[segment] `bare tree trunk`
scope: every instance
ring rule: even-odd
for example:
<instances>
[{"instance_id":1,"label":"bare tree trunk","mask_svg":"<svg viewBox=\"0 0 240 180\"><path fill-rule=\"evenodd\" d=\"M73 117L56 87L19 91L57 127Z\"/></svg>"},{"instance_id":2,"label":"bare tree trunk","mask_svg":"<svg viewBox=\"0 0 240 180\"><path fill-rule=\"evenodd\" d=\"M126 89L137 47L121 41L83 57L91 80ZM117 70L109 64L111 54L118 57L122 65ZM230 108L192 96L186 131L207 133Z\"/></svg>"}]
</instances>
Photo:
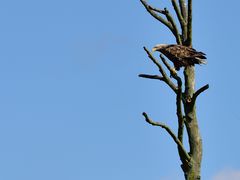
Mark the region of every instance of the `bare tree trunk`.
<instances>
[{"instance_id":1,"label":"bare tree trunk","mask_svg":"<svg viewBox=\"0 0 240 180\"><path fill-rule=\"evenodd\" d=\"M186 91L182 92L182 79L178 75L168 63L162 55L159 56L162 62L170 73L172 78L177 81L177 85L169 78L162 65L158 61L150 52L145 46L144 49L148 55L150 59L158 68L161 76L157 75L140 74L139 77L159 80L165 82L173 91L176 95L176 107L178 123L178 132L176 136L172 129L163 123L152 121L144 111L143 115L148 123L154 126L158 126L166 130L176 144L181 162L183 162L181 166L186 180L200 180L202 155L202 141L199 129L196 113L196 100L199 94L200 94L210 87L206 85L196 91L195 90L195 71L194 66L189 66L185 67L184 72L184 80L185 90ZM177 44L192 47L192 0L188 0L188 4L186 4L185 0L179 0L178 3L174 0L171 0L173 7L178 19L181 30L181 35L171 13L166 8L162 9L164 10L155 8L147 4L146 0L140 0L146 9L152 16L163 24L171 31L173 35L176 39ZM183 145L183 135L184 125L187 131L189 147L190 148L188 153Z\"/></svg>"},{"instance_id":2,"label":"bare tree trunk","mask_svg":"<svg viewBox=\"0 0 240 180\"><path fill-rule=\"evenodd\" d=\"M185 179L188 180L196 180L200 179L200 172L202 156L202 141L201 136L199 130L198 123L196 115L196 108L195 101L192 102L191 97L193 97L194 93L195 75L194 67L188 67L184 69L185 85L185 95L187 99L187 100L184 105L185 115L186 119L185 120L185 125L187 130L190 149L189 155L191 156L191 166L185 169L183 169L185 175Z\"/></svg>"}]
</instances>

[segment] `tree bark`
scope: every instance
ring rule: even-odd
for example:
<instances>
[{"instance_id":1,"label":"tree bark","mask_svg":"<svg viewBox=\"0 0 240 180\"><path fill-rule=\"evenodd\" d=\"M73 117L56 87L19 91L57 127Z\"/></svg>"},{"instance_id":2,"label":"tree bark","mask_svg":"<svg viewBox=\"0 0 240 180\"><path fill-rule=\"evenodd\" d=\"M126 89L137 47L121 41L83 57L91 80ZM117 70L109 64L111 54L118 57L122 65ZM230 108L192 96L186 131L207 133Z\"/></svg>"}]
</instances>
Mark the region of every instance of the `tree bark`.
<instances>
[{"instance_id":1,"label":"tree bark","mask_svg":"<svg viewBox=\"0 0 240 180\"><path fill-rule=\"evenodd\" d=\"M189 146L190 146L190 150L189 154L191 158L190 166L186 168L183 168L184 173L185 177L186 180L200 180L201 165L202 155L202 141L199 129L196 113L196 106L195 102L192 97L193 97L195 90L195 72L194 67L186 67L184 71L185 83L185 93L186 100L184 104L185 118L185 124L188 136Z\"/></svg>"},{"instance_id":2,"label":"tree bark","mask_svg":"<svg viewBox=\"0 0 240 180\"><path fill-rule=\"evenodd\" d=\"M185 91L184 93L186 100L184 104L185 117L185 124L188 136L188 138L190 150L189 154L191 158L190 167L184 170L185 179L188 180L200 180L201 178L200 174L201 170L202 152L202 141L199 128L198 123L196 112L196 102L194 97L195 89L195 70L194 66L188 66L190 67L185 67L184 71L185 87ZM187 9L188 9L187 18L187 41L184 41L185 45L191 47L192 47L192 0L188 0Z\"/></svg>"}]
</instances>

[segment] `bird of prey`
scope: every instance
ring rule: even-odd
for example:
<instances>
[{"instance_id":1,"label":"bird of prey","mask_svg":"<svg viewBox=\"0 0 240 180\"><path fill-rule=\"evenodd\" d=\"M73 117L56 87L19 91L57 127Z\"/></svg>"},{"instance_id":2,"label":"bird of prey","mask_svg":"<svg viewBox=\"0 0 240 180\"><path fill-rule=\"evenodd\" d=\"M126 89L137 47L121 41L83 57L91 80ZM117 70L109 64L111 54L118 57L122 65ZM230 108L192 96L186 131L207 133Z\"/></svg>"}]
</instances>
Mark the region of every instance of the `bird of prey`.
<instances>
[{"instance_id":1,"label":"bird of prey","mask_svg":"<svg viewBox=\"0 0 240 180\"><path fill-rule=\"evenodd\" d=\"M206 64L206 54L205 54L202 52L197 51L194 49L186 46L173 44L167 45L169 44L158 44L152 49L153 53L154 51L158 51L165 55L168 59L172 61L176 70L180 70L180 66L181 67L193 66L195 64Z\"/></svg>"}]
</instances>

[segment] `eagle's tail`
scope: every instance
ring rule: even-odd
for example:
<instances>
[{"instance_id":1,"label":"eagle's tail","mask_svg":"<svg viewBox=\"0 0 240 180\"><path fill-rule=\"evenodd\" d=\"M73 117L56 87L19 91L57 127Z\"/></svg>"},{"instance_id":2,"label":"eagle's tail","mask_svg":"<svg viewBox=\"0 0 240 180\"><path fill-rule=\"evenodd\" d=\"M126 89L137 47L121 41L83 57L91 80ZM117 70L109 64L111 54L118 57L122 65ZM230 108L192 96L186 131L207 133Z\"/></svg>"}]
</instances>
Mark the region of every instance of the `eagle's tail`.
<instances>
[{"instance_id":1,"label":"eagle's tail","mask_svg":"<svg viewBox=\"0 0 240 180\"><path fill-rule=\"evenodd\" d=\"M194 64L206 64L207 63L206 58L206 54L202 52L197 52L194 56Z\"/></svg>"},{"instance_id":2,"label":"eagle's tail","mask_svg":"<svg viewBox=\"0 0 240 180\"><path fill-rule=\"evenodd\" d=\"M205 60L206 58L199 57L195 57L194 60L195 61L194 64L207 64L207 61Z\"/></svg>"}]
</instances>

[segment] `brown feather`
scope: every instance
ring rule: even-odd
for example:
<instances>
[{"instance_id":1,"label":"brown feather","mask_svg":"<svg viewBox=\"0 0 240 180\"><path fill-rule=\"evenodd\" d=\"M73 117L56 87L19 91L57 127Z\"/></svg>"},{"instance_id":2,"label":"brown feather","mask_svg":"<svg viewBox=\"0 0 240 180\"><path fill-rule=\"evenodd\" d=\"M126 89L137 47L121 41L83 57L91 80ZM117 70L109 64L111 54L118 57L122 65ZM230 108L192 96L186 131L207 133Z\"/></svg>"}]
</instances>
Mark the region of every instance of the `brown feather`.
<instances>
[{"instance_id":1,"label":"brown feather","mask_svg":"<svg viewBox=\"0 0 240 180\"><path fill-rule=\"evenodd\" d=\"M173 45L158 45L154 47L154 50L163 53L167 58L173 62L176 69L178 70L183 66L190 66L196 64L206 64L206 61L203 59L206 59L205 53L196 51L194 48L186 47L188 46L177 45L171 44Z\"/></svg>"}]
</instances>

